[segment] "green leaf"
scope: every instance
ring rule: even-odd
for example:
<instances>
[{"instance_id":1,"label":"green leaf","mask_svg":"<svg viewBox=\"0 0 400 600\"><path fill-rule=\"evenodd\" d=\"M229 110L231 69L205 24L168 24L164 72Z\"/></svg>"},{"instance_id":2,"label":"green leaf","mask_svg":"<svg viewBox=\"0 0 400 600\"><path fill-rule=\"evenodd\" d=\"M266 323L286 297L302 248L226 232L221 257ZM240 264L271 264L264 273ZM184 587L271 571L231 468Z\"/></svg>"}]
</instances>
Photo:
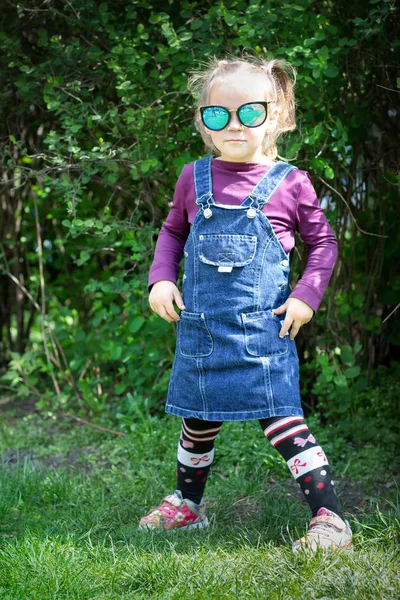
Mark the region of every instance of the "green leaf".
<instances>
[{"instance_id":1,"label":"green leaf","mask_svg":"<svg viewBox=\"0 0 400 600\"><path fill-rule=\"evenodd\" d=\"M354 383L352 387L352 390L359 392L361 392L367 389L368 387L368 381L365 377L361 377L355 382Z\"/></svg>"},{"instance_id":2,"label":"green leaf","mask_svg":"<svg viewBox=\"0 0 400 600\"><path fill-rule=\"evenodd\" d=\"M130 321L129 326L128 328L131 333L137 333L141 328L145 322L145 321L144 317L140 316L136 316Z\"/></svg>"},{"instance_id":3,"label":"green leaf","mask_svg":"<svg viewBox=\"0 0 400 600\"><path fill-rule=\"evenodd\" d=\"M341 375L336 375L333 380L336 386L345 388L346 387L348 386L346 378L344 375L340 374Z\"/></svg>"},{"instance_id":4,"label":"green leaf","mask_svg":"<svg viewBox=\"0 0 400 600\"><path fill-rule=\"evenodd\" d=\"M345 370L344 373L344 374L347 379L351 379L355 378L359 376L361 371L360 368L361 367L356 366Z\"/></svg>"},{"instance_id":5,"label":"green leaf","mask_svg":"<svg viewBox=\"0 0 400 600\"><path fill-rule=\"evenodd\" d=\"M327 29L331 34L336 35L338 31L338 28L336 26L330 25L327 28Z\"/></svg>"},{"instance_id":6,"label":"green leaf","mask_svg":"<svg viewBox=\"0 0 400 600\"><path fill-rule=\"evenodd\" d=\"M236 22L236 17L234 14L230 13L226 13L224 16L225 23L230 27L234 25Z\"/></svg>"},{"instance_id":7,"label":"green leaf","mask_svg":"<svg viewBox=\"0 0 400 600\"><path fill-rule=\"evenodd\" d=\"M349 304L345 303L340 306L339 312L341 316L345 316L349 313L351 312L351 308Z\"/></svg>"},{"instance_id":8,"label":"green leaf","mask_svg":"<svg viewBox=\"0 0 400 600\"><path fill-rule=\"evenodd\" d=\"M199 20L194 20L190 25L190 26L192 30L196 30L201 28L203 24L203 21Z\"/></svg>"},{"instance_id":9,"label":"green leaf","mask_svg":"<svg viewBox=\"0 0 400 600\"><path fill-rule=\"evenodd\" d=\"M354 365L355 359L355 357L352 348L348 345L344 345L340 347L341 353L340 352L341 360L344 364L350 366Z\"/></svg>"},{"instance_id":10,"label":"green leaf","mask_svg":"<svg viewBox=\"0 0 400 600\"><path fill-rule=\"evenodd\" d=\"M339 69L335 66L331 65L329 65L325 70L324 72L327 77L332 78L336 77L339 73Z\"/></svg>"},{"instance_id":11,"label":"green leaf","mask_svg":"<svg viewBox=\"0 0 400 600\"><path fill-rule=\"evenodd\" d=\"M119 177L117 176L119 175L108 173L105 177L105 179L108 183L113 184L117 182Z\"/></svg>"},{"instance_id":12,"label":"green leaf","mask_svg":"<svg viewBox=\"0 0 400 600\"><path fill-rule=\"evenodd\" d=\"M318 50L317 51L317 55L324 60L328 60L329 56L329 49L327 46L323 46Z\"/></svg>"},{"instance_id":13,"label":"green leaf","mask_svg":"<svg viewBox=\"0 0 400 600\"><path fill-rule=\"evenodd\" d=\"M111 355L111 359L116 360L118 360L121 356L123 347L121 346L114 345L111 350L110 357Z\"/></svg>"},{"instance_id":14,"label":"green leaf","mask_svg":"<svg viewBox=\"0 0 400 600\"><path fill-rule=\"evenodd\" d=\"M115 315L117 315L121 313L121 308L116 304L115 303L111 303L110 308L111 312Z\"/></svg>"},{"instance_id":15,"label":"green leaf","mask_svg":"<svg viewBox=\"0 0 400 600\"><path fill-rule=\"evenodd\" d=\"M82 364L82 359L72 359L69 363L71 370L76 371L81 368Z\"/></svg>"},{"instance_id":16,"label":"green leaf","mask_svg":"<svg viewBox=\"0 0 400 600\"><path fill-rule=\"evenodd\" d=\"M87 262L90 258L90 253L84 250L83 249L80 253L80 258L76 261L76 265L81 266Z\"/></svg>"},{"instance_id":17,"label":"green leaf","mask_svg":"<svg viewBox=\"0 0 400 600\"><path fill-rule=\"evenodd\" d=\"M303 43L306 48L311 46L315 44L316 42L317 41L313 38L306 38Z\"/></svg>"},{"instance_id":18,"label":"green leaf","mask_svg":"<svg viewBox=\"0 0 400 600\"><path fill-rule=\"evenodd\" d=\"M152 15L149 19L149 23L152 24L156 24L160 22L161 20L161 19L160 15L156 14L158 15Z\"/></svg>"},{"instance_id":19,"label":"green leaf","mask_svg":"<svg viewBox=\"0 0 400 600\"><path fill-rule=\"evenodd\" d=\"M143 173L147 173L150 169L152 165L152 159L148 159L141 162L143 163L140 164L140 168Z\"/></svg>"},{"instance_id":20,"label":"green leaf","mask_svg":"<svg viewBox=\"0 0 400 600\"><path fill-rule=\"evenodd\" d=\"M343 414L344 413L349 409L351 404L348 398L346 397L339 399L338 409L339 413Z\"/></svg>"},{"instance_id":21,"label":"green leaf","mask_svg":"<svg viewBox=\"0 0 400 600\"><path fill-rule=\"evenodd\" d=\"M362 307L364 303L365 297L365 295L361 293L355 296L353 302L356 307Z\"/></svg>"},{"instance_id":22,"label":"green leaf","mask_svg":"<svg viewBox=\"0 0 400 600\"><path fill-rule=\"evenodd\" d=\"M312 75L314 79L319 79L321 72L321 71L320 67L315 67L312 71Z\"/></svg>"},{"instance_id":23,"label":"green leaf","mask_svg":"<svg viewBox=\"0 0 400 600\"><path fill-rule=\"evenodd\" d=\"M330 166L326 166L324 171L327 179L333 179L335 175L334 171Z\"/></svg>"},{"instance_id":24,"label":"green leaf","mask_svg":"<svg viewBox=\"0 0 400 600\"><path fill-rule=\"evenodd\" d=\"M37 43L38 47L44 47L48 45L48 35L47 30L43 28L39 28L38 31L38 41Z\"/></svg>"},{"instance_id":25,"label":"green leaf","mask_svg":"<svg viewBox=\"0 0 400 600\"><path fill-rule=\"evenodd\" d=\"M128 382L118 384L115 388L115 393L119 395L123 393L124 393L128 386Z\"/></svg>"},{"instance_id":26,"label":"green leaf","mask_svg":"<svg viewBox=\"0 0 400 600\"><path fill-rule=\"evenodd\" d=\"M34 70L34 68L30 66L26 65L22 65L21 67L20 65L20 70L25 73L27 74L31 74Z\"/></svg>"},{"instance_id":27,"label":"green leaf","mask_svg":"<svg viewBox=\"0 0 400 600\"><path fill-rule=\"evenodd\" d=\"M179 39L182 41L187 41L191 39L193 34L189 31L185 31L185 32L179 35Z\"/></svg>"}]
</instances>

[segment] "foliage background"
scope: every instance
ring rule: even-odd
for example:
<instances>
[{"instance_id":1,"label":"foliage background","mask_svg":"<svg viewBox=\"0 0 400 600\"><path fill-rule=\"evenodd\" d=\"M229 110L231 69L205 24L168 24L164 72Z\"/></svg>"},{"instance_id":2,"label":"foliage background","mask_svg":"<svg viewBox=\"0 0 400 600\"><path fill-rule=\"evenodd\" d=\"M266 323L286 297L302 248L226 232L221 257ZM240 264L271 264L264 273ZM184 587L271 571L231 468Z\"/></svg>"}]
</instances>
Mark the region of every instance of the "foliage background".
<instances>
[{"instance_id":1,"label":"foliage background","mask_svg":"<svg viewBox=\"0 0 400 600\"><path fill-rule=\"evenodd\" d=\"M297 338L302 367L302 393L306 410L317 409L322 419L337 423L346 435L375 440L383 426L395 434L398 366L400 277L397 266L398 136L399 131L398 22L394 1L280 1L174 2L65 0L9 2L1 10L0 152L2 161L0 233L0 354L1 394L37 397L37 406L50 411L71 411L99 422L117 422L120 430L130 430L134 418L145 411L162 415L174 345L174 329L148 311L146 281L158 229L166 216L176 179L183 165L205 154L192 122L191 101L186 91L187 75L209 56L248 53L288 59L298 70L296 93L298 129L280 140L279 154L310 173L319 197L338 239L340 257L321 309ZM300 242L294 254L293 280L299 278L307 255Z\"/></svg>"}]
</instances>

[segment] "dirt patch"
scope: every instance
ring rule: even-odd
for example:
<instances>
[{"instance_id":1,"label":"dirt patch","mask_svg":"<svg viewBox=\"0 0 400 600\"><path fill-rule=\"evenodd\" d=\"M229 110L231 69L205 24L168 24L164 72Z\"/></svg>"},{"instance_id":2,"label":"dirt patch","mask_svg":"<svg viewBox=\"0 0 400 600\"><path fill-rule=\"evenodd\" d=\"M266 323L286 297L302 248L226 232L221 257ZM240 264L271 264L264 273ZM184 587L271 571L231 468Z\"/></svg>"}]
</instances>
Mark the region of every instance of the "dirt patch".
<instances>
[{"instance_id":1,"label":"dirt patch","mask_svg":"<svg viewBox=\"0 0 400 600\"><path fill-rule=\"evenodd\" d=\"M262 511L262 507L258 504L250 497L245 497L235 502L232 506L232 510L235 516L235 519L240 522L245 522L260 514Z\"/></svg>"},{"instance_id":2,"label":"dirt patch","mask_svg":"<svg viewBox=\"0 0 400 600\"><path fill-rule=\"evenodd\" d=\"M393 477L392 481L378 481L379 473L378 472L374 483L359 481L355 481L348 477L335 478L336 487L341 505L344 511L354 514L361 513L372 506L379 504L381 510L390 510L390 505L385 501L395 497L396 487L395 479L399 474L393 473ZM287 490L287 492L305 502L304 497L298 484L294 481L288 481L278 483L277 486Z\"/></svg>"},{"instance_id":3,"label":"dirt patch","mask_svg":"<svg viewBox=\"0 0 400 600\"><path fill-rule=\"evenodd\" d=\"M19 399L16 398L12 399L10 397L6 397L0 400L0 416L3 412L5 417L7 413L7 419L13 420L9 413L14 413L14 419L19 418L26 415L31 413L40 414L40 412L36 409L36 405L37 399L33 398L29 398Z\"/></svg>"},{"instance_id":4,"label":"dirt patch","mask_svg":"<svg viewBox=\"0 0 400 600\"><path fill-rule=\"evenodd\" d=\"M397 488L396 483L400 474L398 471L393 473L393 477L392 481L378 481L377 478L372 486L367 482L357 482L348 477L335 478L337 488L341 506L345 512L354 515L360 514L375 507L378 504L381 511L384 512L391 509L389 502L395 498ZM262 514L263 507L256 503L254 499L250 497L245 497L235 502L232 506L234 517L240 522L245 522L253 517ZM268 491L273 493L275 491L277 495L284 495L291 496L305 504L306 502L299 485L293 480L288 480L281 482L270 480L270 485L267 484ZM213 499L216 505L217 500Z\"/></svg>"},{"instance_id":5,"label":"dirt patch","mask_svg":"<svg viewBox=\"0 0 400 600\"><path fill-rule=\"evenodd\" d=\"M26 450L16 450L12 449L2 452L3 466L6 468L14 468L28 464L31 469L40 470L48 468L59 469L60 468L71 471L78 471L89 474L93 471L94 466L87 462L87 457L95 454L97 449L91 448L79 448L65 454L59 453L47 456L37 456L32 451Z\"/></svg>"},{"instance_id":6,"label":"dirt patch","mask_svg":"<svg viewBox=\"0 0 400 600\"><path fill-rule=\"evenodd\" d=\"M388 475L386 481L378 480L382 473L376 473L372 478L373 484L369 481L355 481L349 477L335 478L336 488L338 492L341 507L347 514L356 516L366 512L374 511L377 504L382 513L391 509L390 501L395 501L397 487L396 482L399 478L400 468ZM245 523L258 516L262 515L264 508L262 503L258 502L251 496L246 496L234 502L231 507L232 511L231 515L237 523ZM270 479L264 485L264 489L270 493L275 494L277 498L284 496L290 497L306 505L306 501L299 485L293 480L276 481L275 479ZM207 498L207 506L212 510L218 510L219 503L217 498ZM392 481L387 480L392 475Z\"/></svg>"}]
</instances>

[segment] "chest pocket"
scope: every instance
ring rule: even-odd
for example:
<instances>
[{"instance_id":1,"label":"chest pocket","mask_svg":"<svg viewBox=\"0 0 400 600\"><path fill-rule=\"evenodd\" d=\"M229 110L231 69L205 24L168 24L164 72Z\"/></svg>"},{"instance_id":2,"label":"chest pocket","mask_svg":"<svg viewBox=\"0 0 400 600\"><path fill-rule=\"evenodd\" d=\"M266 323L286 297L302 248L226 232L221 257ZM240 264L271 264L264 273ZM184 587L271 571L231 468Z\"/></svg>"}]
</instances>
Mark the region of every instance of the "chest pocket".
<instances>
[{"instance_id":1,"label":"chest pocket","mask_svg":"<svg viewBox=\"0 0 400 600\"><path fill-rule=\"evenodd\" d=\"M255 256L257 244L257 237L249 235L229 234L208 234L199 236L199 257L202 263L218 267L218 270L222 272L231 272L233 268L239 267L243 267L250 264Z\"/></svg>"}]
</instances>

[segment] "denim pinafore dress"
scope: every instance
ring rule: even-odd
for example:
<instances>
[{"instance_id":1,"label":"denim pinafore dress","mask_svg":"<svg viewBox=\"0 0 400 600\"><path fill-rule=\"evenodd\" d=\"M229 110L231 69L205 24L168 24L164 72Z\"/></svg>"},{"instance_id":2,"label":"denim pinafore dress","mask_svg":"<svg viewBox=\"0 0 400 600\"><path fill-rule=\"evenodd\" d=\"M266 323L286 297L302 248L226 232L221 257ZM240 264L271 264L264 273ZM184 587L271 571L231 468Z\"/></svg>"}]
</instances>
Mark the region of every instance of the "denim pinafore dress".
<instances>
[{"instance_id":1,"label":"denim pinafore dress","mask_svg":"<svg viewBox=\"0 0 400 600\"><path fill-rule=\"evenodd\" d=\"M211 164L212 156L194 162L194 175L197 203L199 207L184 249L183 297L186 309L181 312L177 328L176 352L168 390L166 412L183 417L214 421L229 421L259 419L277 416L303 416L300 400L298 356L294 340L290 340L288 334L281 339L279 334L284 316L275 316L271 311L285 302L289 293L289 256L284 250L262 209L287 175L296 167L280 161L270 168L246 199L238 206L216 204L212 193Z\"/></svg>"}]
</instances>

